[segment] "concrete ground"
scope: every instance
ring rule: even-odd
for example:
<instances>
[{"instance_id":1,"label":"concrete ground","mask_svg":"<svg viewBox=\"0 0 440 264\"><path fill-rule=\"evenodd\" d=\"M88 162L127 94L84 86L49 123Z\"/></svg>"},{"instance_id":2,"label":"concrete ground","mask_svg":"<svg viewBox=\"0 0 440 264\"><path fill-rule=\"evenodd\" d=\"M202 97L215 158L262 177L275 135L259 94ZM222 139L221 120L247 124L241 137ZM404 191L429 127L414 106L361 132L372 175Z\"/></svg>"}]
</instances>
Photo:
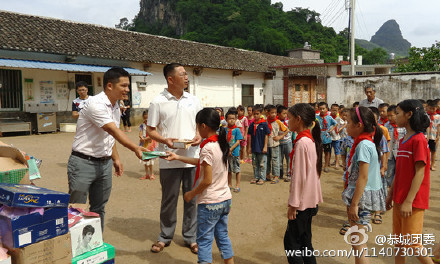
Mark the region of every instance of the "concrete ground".
<instances>
[{"instance_id":1,"label":"concrete ground","mask_svg":"<svg viewBox=\"0 0 440 264\"><path fill-rule=\"evenodd\" d=\"M182 198L178 205L178 223L173 243L158 254L151 253L150 248L160 232L159 223L159 216L161 196L161 189L158 177L154 181L138 180L144 174L143 167L133 153L118 144L118 148L125 171L122 177L114 176L112 193L107 208L104 241L116 247L116 263L177 263L184 264L197 262L197 256L193 254L184 246L181 233L182 211ZM233 205L229 219L229 229L235 255L236 263L248 264L259 263L287 263L283 245L283 238L286 227L287 198L289 193L289 184L284 182L273 185L269 184L258 186L249 184L252 174L251 165L245 163L242 167L242 184L240 193L233 193ZM41 171L43 178L36 183L40 186L66 192L68 191L67 176L67 161L70 154L74 133L56 133L26 136L2 137L0 140L13 145L43 160ZM344 237L338 233L342 223L346 218L346 211L341 199L342 184L341 179L342 170L331 169L329 173L323 173L321 179L324 201L320 206L317 216L313 218L313 245L316 250L350 250L350 246L344 241ZM436 242L440 241L440 175L438 171L431 173L430 209L425 212L423 233L435 235ZM373 224L368 243L370 255L379 254L383 246L375 244L375 236L388 235L392 232L392 217L390 211L384 215L384 224L377 225ZM354 263L353 257L318 257L318 263L330 263L335 264ZM393 263L392 257L373 257L370 263ZM218 249L214 246L214 263L222 263ZM138 133L135 128L128 136L137 143ZM406 263L419 263L414 257ZM158 174L158 162L156 162L154 171Z\"/></svg>"}]
</instances>

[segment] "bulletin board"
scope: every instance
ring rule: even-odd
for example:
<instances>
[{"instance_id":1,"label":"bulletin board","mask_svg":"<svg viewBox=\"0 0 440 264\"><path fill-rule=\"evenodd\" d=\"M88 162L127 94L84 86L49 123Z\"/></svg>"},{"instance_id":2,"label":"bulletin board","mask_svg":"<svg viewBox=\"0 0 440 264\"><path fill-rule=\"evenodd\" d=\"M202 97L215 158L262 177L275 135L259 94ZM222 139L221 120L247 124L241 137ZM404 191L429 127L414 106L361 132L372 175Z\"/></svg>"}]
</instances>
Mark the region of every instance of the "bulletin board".
<instances>
[{"instance_id":1,"label":"bulletin board","mask_svg":"<svg viewBox=\"0 0 440 264\"><path fill-rule=\"evenodd\" d=\"M61 100L64 99L68 99L69 94L68 83L69 82L56 82L56 87L57 99Z\"/></svg>"},{"instance_id":2,"label":"bulletin board","mask_svg":"<svg viewBox=\"0 0 440 264\"><path fill-rule=\"evenodd\" d=\"M40 103L54 103L54 85L53 81L40 81Z\"/></svg>"}]
</instances>

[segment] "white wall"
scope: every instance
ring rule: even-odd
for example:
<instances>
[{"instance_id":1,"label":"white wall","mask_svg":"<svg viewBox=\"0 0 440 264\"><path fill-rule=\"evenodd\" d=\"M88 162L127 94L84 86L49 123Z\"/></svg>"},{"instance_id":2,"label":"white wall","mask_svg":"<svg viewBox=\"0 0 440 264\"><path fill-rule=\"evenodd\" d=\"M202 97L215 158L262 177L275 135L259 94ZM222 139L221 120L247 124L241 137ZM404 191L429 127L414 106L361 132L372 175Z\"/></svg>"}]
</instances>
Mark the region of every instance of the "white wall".
<instances>
[{"instance_id":1,"label":"white wall","mask_svg":"<svg viewBox=\"0 0 440 264\"><path fill-rule=\"evenodd\" d=\"M233 70L221 70L204 68L199 76L193 74L193 68L187 66L186 69L190 83L189 89L191 94L195 94L201 101L204 107L216 107L214 106L225 107L238 106L242 101L242 97L241 88L243 84L254 85L254 103L264 103L264 94L260 95L260 89L263 89L264 77L263 73L242 72L237 76L233 76ZM152 76L132 76L132 87L133 103L137 103L135 97L140 98L140 103L132 106L135 108L148 108L151 101L155 97L166 88L166 82L163 76L163 65L157 64L152 64L150 68L145 70L153 74ZM140 91L137 86L137 81L149 83L145 91Z\"/></svg>"}]
</instances>

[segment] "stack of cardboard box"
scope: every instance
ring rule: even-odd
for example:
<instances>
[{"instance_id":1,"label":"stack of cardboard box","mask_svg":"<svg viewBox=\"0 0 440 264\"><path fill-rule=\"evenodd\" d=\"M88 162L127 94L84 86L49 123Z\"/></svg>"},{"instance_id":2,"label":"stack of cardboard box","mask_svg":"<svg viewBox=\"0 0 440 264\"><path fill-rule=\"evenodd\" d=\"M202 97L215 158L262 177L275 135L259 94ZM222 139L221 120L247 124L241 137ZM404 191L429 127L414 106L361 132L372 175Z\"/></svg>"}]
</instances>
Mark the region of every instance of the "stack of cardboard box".
<instances>
[{"instance_id":1,"label":"stack of cardboard box","mask_svg":"<svg viewBox=\"0 0 440 264\"><path fill-rule=\"evenodd\" d=\"M12 263L18 264L31 263L68 263L67 260L71 259L70 238L68 234L68 221L67 208L69 200L69 194L50 190L32 185L10 184L2 184L0 186L0 204L2 204L2 211L0 217L0 234L3 247L7 248L12 258ZM28 213L22 213L27 210L31 211Z\"/></svg>"}]
</instances>

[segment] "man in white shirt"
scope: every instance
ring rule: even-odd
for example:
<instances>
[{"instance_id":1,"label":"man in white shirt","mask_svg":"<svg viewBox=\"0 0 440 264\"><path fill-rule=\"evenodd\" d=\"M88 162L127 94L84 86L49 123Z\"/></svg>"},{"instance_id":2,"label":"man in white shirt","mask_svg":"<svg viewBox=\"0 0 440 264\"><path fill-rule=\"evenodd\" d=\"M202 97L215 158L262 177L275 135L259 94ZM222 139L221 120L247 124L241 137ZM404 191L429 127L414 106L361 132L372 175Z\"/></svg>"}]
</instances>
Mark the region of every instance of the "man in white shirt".
<instances>
[{"instance_id":1,"label":"man in white shirt","mask_svg":"<svg viewBox=\"0 0 440 264\"><path fill-rule=\"evenodd\" d=\"M376 97L375 96L376 91L375 90L375 85L373 84L368 84L364 87L364 91L367 97L368 98L361 101L360 100L359 106L368 107L374 107L379 108L379 105L385 102L382 100Z\"/></svg>"},{"instance_id":2,"label":"man in white shirt","mask_svg":"<svg viewBox=\"0 0 440 264\"><path fill-rule=\"evenodd\" d=\"M196 114L202 109L201 104L198 98L184 91L188 84L188 76L183 66L176 63L165 65L163 72L166 79L168 87L158 96L154 98L150 105L147 126L147 133L154 140L160 143L159 148L160 151L171 151L175 152L179 155L191 157L198 157L198 146L201 142L201 138L197 131L195 120ZM192 165L176 161L169 161L161 159L159 164L160 166L160 181L162 189L162 195L160 219L161 232L157 241L151 246L151 251L155 253L161 252L164 248L170 244L174 235L177 219L177 206L181 182L182 184L182 192L185 193L191 190L194 183L196 168ZM184 201L184 207L182 233L184 241L195 255L198 251L196 240L197 207L194 199L188 203ZM192 140L192 146L187 149L173 149L173 141L177 139L184 140Z\"/></svg>"},{"instance_id":3,"label":"man in white shirt","mask_svg":"<svg viewBox=\"0 0 440 264\"><path fill-rule=\"evenodd\" d=\"M83 81L79 81L76 85L76 90L79 96L79 97L73 100L72 105L72 116L74 119L78 119L79 115L79 113L84 106L85 102L89 99L87 83Z\"/></svg>"},{"instance_id":4,"label":"man in white shirt","mask_svg":"<svg viewBox=\"0 0 440 264\"><path fill-rule=\"evenodd\" d=\"M86 203L88 194L90 206L90 211L100 214L102 229L104 225L105 206L110 196L112 185L112 165L115 169L115 174L120 177L123 173L123 168L115 144L115 139L124 146L134 152L139 159L142 157L142 152L147 150L134 143L119 129L120 121L120 112L118 100L121 100L129 91L129 73L122 68L118 67L113 67L104 74L104 91L95 96L90 97L79 114L76 133L72 148L72 152L68 162L68 175L70 199L70 203Z\"/></svg>"}]
</instances>

